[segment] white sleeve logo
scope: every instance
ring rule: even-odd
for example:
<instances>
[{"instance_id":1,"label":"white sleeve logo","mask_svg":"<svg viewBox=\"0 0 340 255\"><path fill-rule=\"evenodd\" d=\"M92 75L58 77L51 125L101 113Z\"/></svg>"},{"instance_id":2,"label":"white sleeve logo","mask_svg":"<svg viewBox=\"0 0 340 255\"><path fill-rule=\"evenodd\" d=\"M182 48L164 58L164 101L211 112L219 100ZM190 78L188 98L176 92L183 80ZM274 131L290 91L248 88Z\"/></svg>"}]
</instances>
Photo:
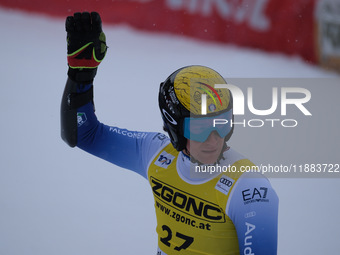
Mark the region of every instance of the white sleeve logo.
<instances>
[{"instance_id":1,"label":"white sleeve logo","mask_svg":"<svg viewBox=\"0 0 340 255\"><path fill-rule=\"evenodd\" d=\"M166 169L173 161L175 157L175 156L172 155L168 153L163 151L155 162L154 164L161 167Z\"/></svg>"}]
</instances>

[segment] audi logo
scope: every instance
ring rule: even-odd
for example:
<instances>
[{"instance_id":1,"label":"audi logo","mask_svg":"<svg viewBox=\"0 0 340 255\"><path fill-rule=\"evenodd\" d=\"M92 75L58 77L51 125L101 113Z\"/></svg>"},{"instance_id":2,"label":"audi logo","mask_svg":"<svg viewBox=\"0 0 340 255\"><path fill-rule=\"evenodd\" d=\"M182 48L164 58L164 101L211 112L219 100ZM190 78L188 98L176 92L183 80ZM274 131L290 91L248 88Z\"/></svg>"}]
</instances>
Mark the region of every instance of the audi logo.
<instances>
[{"instance_id":1,"label":"audi logo","mask_svg":"<svg viewBox=\"0 0 340 255\"><path fill-rule=\"evenodd\" d=\"M220 184L221 183L229 187L231 187L233 183L233 182L225 178L221 178L220 180Z\"/></svg>"}]
</instances>

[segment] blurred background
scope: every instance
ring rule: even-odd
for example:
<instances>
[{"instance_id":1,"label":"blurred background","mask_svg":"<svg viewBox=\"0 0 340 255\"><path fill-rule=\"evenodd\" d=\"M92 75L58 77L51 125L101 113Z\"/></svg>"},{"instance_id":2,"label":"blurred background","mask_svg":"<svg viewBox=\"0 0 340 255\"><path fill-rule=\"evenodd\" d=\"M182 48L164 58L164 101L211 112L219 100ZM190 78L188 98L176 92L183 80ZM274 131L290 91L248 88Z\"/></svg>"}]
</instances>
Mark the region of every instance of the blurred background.
<instances>
[{"instance_id":1,"label":"blurred background","mask_svg":"<svg viewBox=\"0 0 340 255\"><path fill-rule=\"evenodd\" d=\"M287 116L281 116L279 110L269 118L296 119L300 125L294 128L272 127L267 126L259 128L237 127L229 144L258 164L340 164L340 158L338 129L340 105L338 97L340 91L339 74L339 2L332 0L313 1L295 0L274 1L268 0L246 1L180 0L80 1L76 0L26 1L0 0L0 12L1 54L3 61L0 71L2 92L0 98L2 122L0 128L0 255L93 254L155 254L157 244L156 225L152 194L147 182L143 178L76 149L69 148L60 138L59 110L61 97L67 76L65 18L77 11L97 11L101 14L109 48L107 56L99 68L95 83L96 114L102 123L134 130L163 132L157 100L159 83L179 67L193 64L206 65L218 71L228 82L239 85L246 94L246 87L254 87L254 95L258 108L270 108L271 87L302 87L311 91L311 100L305 105L312 115L308 117L289 107ZM337 254L340 231L339 209L340 172L327 175L285 175L269 178L280 199L279 224L279 254ZM236 120L260 118L248 112Z\"/></svg>"}]
</instances>

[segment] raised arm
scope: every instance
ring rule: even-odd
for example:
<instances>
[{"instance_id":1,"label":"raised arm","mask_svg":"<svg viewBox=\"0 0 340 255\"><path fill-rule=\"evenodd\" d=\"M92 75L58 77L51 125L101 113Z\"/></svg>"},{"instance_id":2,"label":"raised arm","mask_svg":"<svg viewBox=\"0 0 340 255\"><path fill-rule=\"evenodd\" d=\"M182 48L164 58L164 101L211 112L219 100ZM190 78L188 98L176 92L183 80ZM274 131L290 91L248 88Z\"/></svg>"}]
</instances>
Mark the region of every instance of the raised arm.
<instances>
[{"instance_id":1,"label":"raised arm","mask_svg":"<svg viewBox=\"0 0 340 255\"><path fill-rule=\"evenodd\" d=\"M65 26L67 33L67 57L69 69L68 70L68 78L63 95L61 105L61 137L66 143L72 147L77 146L77 109L89 103L93 99L92 86L93 80L97 72L97 68L106 55L107 49L105 35L102 30L102 23L99 14L95 12L90 13L86 12L82 13L77 12L72 16L67 17Z\"/></svg>"},{"instance_id":2,"label":"raised arm","mask_svg":"<svg viewBox=\"0 0 340 255\"><path fill-rule=\"evenodd\" d=\"M72 16L67 17L66 21L66 25L68 48L68 66L69 64L68 76L61 103L61 137L69 146L74 147L76 146L91 154L124 168L134 171L147 178L146 170L149 161L157 150L168 141L164 135L151 132L138 132L105 125L99 122L94 112L93 93L93 82L100 62L104 59L107 49L105 41L105 36L102 30L101 21L99 14L94 12L90 13L76 13Z\"/></svg>"}]
</instances>

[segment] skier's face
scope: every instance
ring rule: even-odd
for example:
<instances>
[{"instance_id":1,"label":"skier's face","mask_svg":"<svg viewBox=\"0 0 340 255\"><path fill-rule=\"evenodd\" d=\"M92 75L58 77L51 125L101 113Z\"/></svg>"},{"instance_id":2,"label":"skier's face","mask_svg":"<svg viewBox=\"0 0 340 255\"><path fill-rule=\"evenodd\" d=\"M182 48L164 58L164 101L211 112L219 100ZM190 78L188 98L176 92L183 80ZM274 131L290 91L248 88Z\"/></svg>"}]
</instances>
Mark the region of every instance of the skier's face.
<instances>
[{"instance_id":1,"label":"skier's face","mask_svg":"<svg viewBox=\"0 0 340 255\"><path fill-rule=\"evenodd\" d=\"M212 164L216 162L220 154L224 144L224 138L220 137L216 131L212 131L214 132L211 132L208 138L203 142L199 142L192 140L187 139L187 148L190 153L193 157L199 161L204 164Z\"/></svg>"}]
</instances>

